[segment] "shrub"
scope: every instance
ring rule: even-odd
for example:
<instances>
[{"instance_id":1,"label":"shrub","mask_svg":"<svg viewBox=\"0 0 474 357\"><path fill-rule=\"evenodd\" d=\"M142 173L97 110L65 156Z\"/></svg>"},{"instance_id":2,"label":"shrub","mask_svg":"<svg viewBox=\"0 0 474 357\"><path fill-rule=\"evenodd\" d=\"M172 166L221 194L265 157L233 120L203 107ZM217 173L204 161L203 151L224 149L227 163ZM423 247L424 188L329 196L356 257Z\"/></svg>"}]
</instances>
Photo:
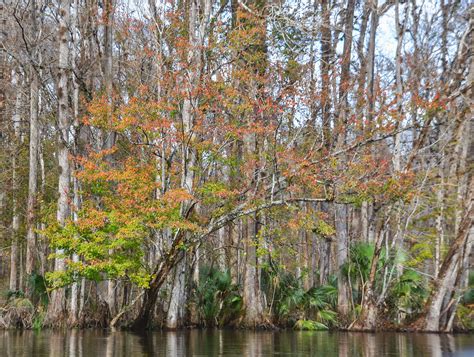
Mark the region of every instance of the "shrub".
<instances>
[{"instance_id":1,"label":"shrub","mask_svg":"<svg viewBox=\"0 0 474 357\"><path fill-rule=\"evenodd\" d=\"M296 330L306 330L313 331L324 330L328 330L327 326L319 322L311 320L306 320L300 319L295 323L294 328Z\"/></svg>"},{"instance_id":2,"label":"shrub","mask_svg":"<svg viewBox=\"0 0 474 357\"><path fill-rule=\"evenodd\" d=\"M202 268L198 286L195 289L194 298L199 316L206 326L221 326L229 323L234 320L240 315L242 308L242 299L238 292L238 286L232 282L229 272L223 272L213 268Z\"/></svg>"}]
</instances>

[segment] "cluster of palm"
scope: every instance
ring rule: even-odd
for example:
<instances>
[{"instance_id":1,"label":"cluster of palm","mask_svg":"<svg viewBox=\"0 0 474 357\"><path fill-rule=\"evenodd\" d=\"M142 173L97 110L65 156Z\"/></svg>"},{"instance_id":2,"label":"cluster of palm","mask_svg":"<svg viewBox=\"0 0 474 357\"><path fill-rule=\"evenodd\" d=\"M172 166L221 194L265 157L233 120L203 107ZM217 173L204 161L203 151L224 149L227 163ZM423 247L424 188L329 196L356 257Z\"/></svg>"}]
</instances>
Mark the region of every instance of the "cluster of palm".
<instances>
[{"instance_id":1,"label":"cluster of palm","mask_svg":"<svg viewBox=\"0 0 474 357\"><path fill-rule=\"evenodd\" d=\"M218 326L224 326L231 323L239 317L242 310L242 298L239 294L239 289L238 285L233 283L229 271L221 271L212 267L205 267L200 272L199 282L194 290L194 300L199 318L207 327Z\"/></svg>"},{"instance_id":2,"label":"cluster of palm","mask_svg":"<svg viewBox=\"0 0 474 357\"><path fill-rule=\"evenodd\" d=\"M399 267L404 264L404 255L401 251L394 254L390 254L384 249L382 249L381 256L376 269L377 273L375 290L377 296L385 295L387 298L383 300L385 315L393 320L401 320L408 321L416 317L421 312L424 302L428 295L428 279L415 270L409 267L405 267L401 273ZM351 287L351 296L355 309L356 314L360 309L360 304L363 298L365 291L365 285L369 278L370 269L375 247L373 244L365 243L357 243L352 245L350 252L350 258L347 264L343 268L344 274L348 277Z\"/></svg>"},{"instance_id":3,"label":"cluster of palm","mask_svg":"<svg viewBox=\"0 0 474 357\"><path fill-rule=\"evenodd\" d=\"M303 283L302 278L295 275L273 264L270 264L263 269L262 277L264 289L269 300L269 310L278 324L282 325L293 326L298 329L312 330L327 329L337 324L337 315L336 311L337 301L337 282L335 277L330 277L328 284L316 286L306 290Z\"/></svg>"},{"instance_id":4,"label":"cluster of palm","mask_svg":"<svg viewBox=\"0 0 474 357\"><path fill-rule=\"evenodd\" d=\"M337 277L333 275L329 277L327 284L320 285L305 289L302 276L285 269L270 260L261 270L261 287L266 301L267 313L275 324L281 326L292 326L297 329L306 330L322 330L339 326L337 310L338 291L337 286ZM429 293L429 278L409 267L405 267L401 273L396 268L401 263L400 256L392 256L383 250L377 268L377 294L382 294L385 288L387 297L383 307L388 320L406 323L415 319L421 313ZM241 316L243 304L239 285L232 282L230 273L213 268L203 268L199 283L195 288L194 298L200 319L207 326L224 326L230 324ZM356 243L351 246L349 262L343 267L343 273L348 277L351 288L351 301L355 315L359 312L366 282L369 277L371 263L374 252L374 245L367 243ZM461 302L458 319L468 328L472 325L471 319L472 315L470 307L474 301L474 274L471 273L469 287L460 298ZM389 272L393 272L392 277L387 279Z\"/></svg>"}]
</instances>

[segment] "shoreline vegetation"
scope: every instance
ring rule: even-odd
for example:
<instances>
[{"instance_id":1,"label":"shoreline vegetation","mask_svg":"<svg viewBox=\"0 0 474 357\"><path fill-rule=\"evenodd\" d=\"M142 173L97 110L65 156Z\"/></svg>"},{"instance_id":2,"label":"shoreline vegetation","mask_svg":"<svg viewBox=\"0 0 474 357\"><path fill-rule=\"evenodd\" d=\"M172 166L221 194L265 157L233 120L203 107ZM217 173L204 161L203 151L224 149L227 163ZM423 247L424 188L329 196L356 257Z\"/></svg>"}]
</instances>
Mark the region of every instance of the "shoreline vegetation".
<instances>
[{"instance_id":1,"label":"shoreline vegetation","mask_svg":"<svg viewBox=\"0 0 474 357\"><path fill-rule=\"evenodd\" d=\"M216 328L366 331L463 332L474 331L474 273L473 268L474 218L474 6L467 1L373 0L311 0L274 2L266 0L184 0L154 1L122 0L19 0L0 3L0 329L95 328L141 331L157 328L173 330L189 327Z\"/></svg>"},{"instance_id":2,"label":"shoreline vegetation","mask_svg":"<svg viewBox=\"0 0 474 357\"><path fill-rule=\"evenodd\" d=\"M10 298L1 306L0 329L27 329L38 330L51 328L60 330L73 328L84 329L97 329L138 332L163 330L165 331L199 329L272 330L371 332L407 332L468 333L472 332L472 316L458 314L452 331L431 331L420 329L416 326L418 316L422 313L423 309L414 312L411 319L397 326L392 319L379 317L379 323L372 329L358 329L353 322L342 325L337 313L337 283L335 275L328 278L330 283L305 291L299 286L295 277L288 273L283 279L288 285L272 287L277 293L285 295L273 301L274 308L272 316L268 315L264 316L259 324L253 326L245 325L244 318L245 311L239 293L240 289L232 283L229 273L210 268L204 268L198 285L193 290L193 294L188 301L188 315L184 324L170 328L166 323L166 313L154 317L155 324L137 328L134 324L134 318L138 313L140 299L144 293L138 295L135 300L121 309L115 316L111 316L105 303L98 306L99 310L82 312L83 317L72 324L70 320L65 319L49 326L44 324L45 314L47 307L47 298L35 305L21 294ZM420 290L418 298L414 292L410 299L422 299L429 292ZM465 301L460 301L460 308L469 311ZM358 252L367 246L353 249ZM466 295L472 294L472 288Z\"/></svg>"}]
</instances>

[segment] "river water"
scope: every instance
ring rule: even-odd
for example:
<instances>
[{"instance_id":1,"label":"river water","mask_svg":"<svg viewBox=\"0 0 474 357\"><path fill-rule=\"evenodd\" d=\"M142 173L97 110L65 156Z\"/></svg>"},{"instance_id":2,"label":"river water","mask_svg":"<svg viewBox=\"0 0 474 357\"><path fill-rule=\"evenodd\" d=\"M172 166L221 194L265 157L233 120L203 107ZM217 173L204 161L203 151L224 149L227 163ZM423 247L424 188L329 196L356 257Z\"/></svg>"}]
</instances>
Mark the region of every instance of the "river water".
<instances>
[{"instance_id":1,"label":"river water","mask_svg":"<svg viewBox=\"0 0 474 357\"><path fill-rule=\"evenodd\" d=\"M172 332L155 332L139 335L128 332L109 332L101 330L72 330L70 331L0 331L0 356L34 356L107 357L124 356L129 357L152 356L236 356L240 357L265 356L391 356L474 356L474 335L461 334L453 335L402 333L365 333L290 331L272 332L237 331L229 330L191 330Z\"/></svg>"}]
</instances>

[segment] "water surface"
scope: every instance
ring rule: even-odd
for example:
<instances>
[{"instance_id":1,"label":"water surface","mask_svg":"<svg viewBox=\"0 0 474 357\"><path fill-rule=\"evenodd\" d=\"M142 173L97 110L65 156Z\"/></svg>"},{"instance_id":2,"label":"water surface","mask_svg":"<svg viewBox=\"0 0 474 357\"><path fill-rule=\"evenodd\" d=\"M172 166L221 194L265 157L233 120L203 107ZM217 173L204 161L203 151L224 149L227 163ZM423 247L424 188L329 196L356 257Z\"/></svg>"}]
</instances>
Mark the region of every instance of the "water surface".
<instances>
[{"instance_id":1,"label":"water surface","mask_svg":"<svg viewBox=\"0 0 474 357\"><path fill-rule=\"evenodd\" d=\"M125 356L129 357L150 356L237 356L241 357L266 356L397 356L474 356L474 335L460 334L456 335L403 333L363 333L292 331L266 332L219 330L191 330L172 332L152 332L141 335L125 332L111 332L100 330L73 330L69 331L0 331L0 356L35 356L106 357Z\"/></svg>"}]
</instances>

